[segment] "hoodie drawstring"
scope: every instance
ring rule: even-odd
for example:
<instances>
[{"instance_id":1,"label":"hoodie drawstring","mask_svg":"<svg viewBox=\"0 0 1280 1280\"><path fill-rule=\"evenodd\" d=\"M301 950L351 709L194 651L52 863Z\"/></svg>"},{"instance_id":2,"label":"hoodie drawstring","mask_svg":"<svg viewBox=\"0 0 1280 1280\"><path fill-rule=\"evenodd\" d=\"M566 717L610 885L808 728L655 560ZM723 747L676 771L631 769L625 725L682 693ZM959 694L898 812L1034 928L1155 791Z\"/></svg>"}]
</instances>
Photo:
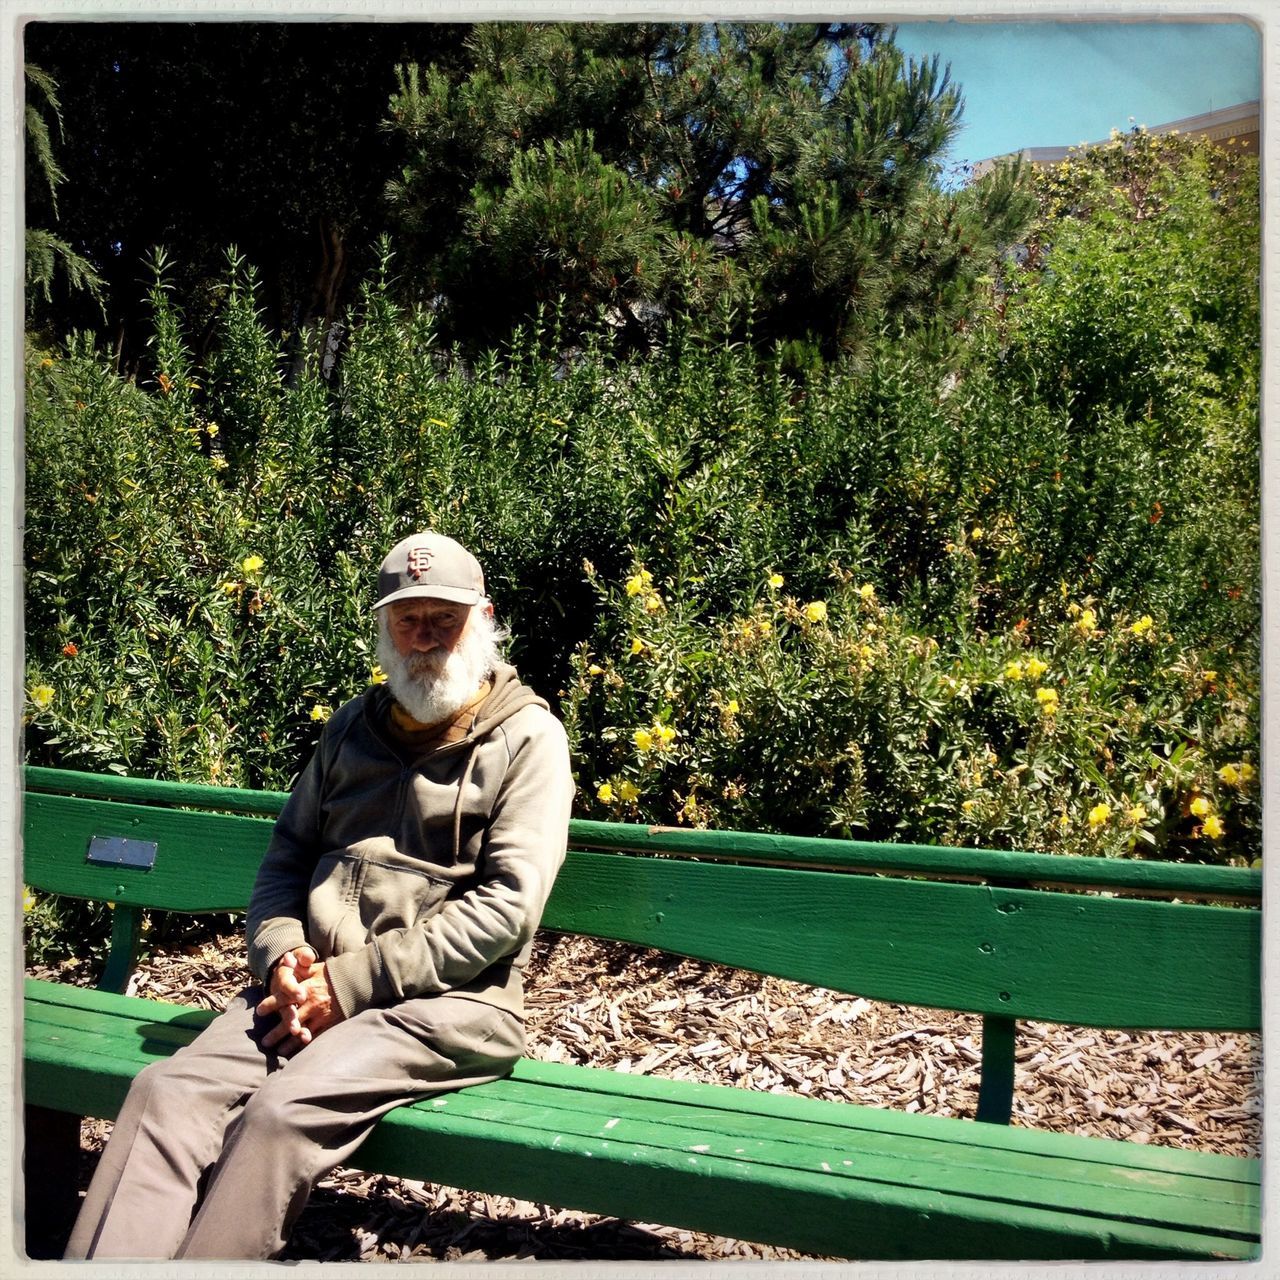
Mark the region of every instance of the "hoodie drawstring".
<instances>
[{"instance_id":1,"label":"hoodie drawstring","mask_svg":"<svg viewBox=\"0 0 1280 1280\"><path fill-rule=\"evenodd\" d=\"M461 831L463 798L471 777L476 760L476 744L473 740L470 746L466 763L459 786L455 802L453 828L453 864L456 865L459 860L461 852ZM468 730L468 737L474 729L477 715L473 712L472 723Z\"/></svg>"}]
</instances>

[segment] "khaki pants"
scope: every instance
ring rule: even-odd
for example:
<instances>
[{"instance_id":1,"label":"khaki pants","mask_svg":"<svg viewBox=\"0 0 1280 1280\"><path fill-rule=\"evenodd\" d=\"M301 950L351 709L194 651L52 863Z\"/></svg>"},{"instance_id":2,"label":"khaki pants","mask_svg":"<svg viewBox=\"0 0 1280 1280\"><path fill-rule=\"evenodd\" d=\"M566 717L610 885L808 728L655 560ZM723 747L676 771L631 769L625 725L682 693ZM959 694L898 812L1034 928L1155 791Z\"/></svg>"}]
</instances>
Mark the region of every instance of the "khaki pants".
<instances>
[{"instance_id":1,"label":"khaki pants","mask_svg":"<svg viewBox=\"0 0 1280 1280\"><path fill-rule=\"evenodd\" d=\"M260 1036L276 1023L276 1017L258 1018L252 1010L265 993L255 986L242 993L197 1039L168 1059L148 1065L135 1079L95 1173L64 1258L270 1258L280 1251L315 1182L351 1155L383 1114L402 1103L506 1075L524 1050L523 1024L516 1015L479 1002L446 995L407 1000L392 1007L368 1009L330 1028L289 1059L259 1047ZM203 1197L198 1188L209 1171Z\"/></svg>"}]
</instances>

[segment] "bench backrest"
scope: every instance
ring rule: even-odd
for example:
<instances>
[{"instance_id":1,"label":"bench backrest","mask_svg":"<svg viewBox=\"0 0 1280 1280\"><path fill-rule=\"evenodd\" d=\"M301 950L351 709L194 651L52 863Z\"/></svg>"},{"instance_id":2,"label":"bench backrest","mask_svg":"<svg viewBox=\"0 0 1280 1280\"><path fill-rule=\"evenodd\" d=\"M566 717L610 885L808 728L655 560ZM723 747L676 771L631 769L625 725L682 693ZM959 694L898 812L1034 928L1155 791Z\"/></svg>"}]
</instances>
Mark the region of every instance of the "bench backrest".
<instances>
[{"instance_id":1,"label":"bench backrest","mask_svg":"<svg viewBox=\"0 0 1280 1280\"><path fill-rule=\"evenodd\" d=\"M569 851L544 915L543 927L648 946L876 999L983 1015L978 1120L1009 1123L1014 1088L1016 1019L1027 1018L1088 1026L1178 1030L1255 1030L1261 1025L1261 874L1251 870L726 832L708 832L573 820ZM123 991L136 959L143 908L193 913L244 910L283 795L33 768L26 769L23 872L26 883L47 892L114 902L110 955L100 986Z\"/></svg>"},{"instance_id":2,"label":"bench backrest","mask_svg":"<svg viewBox=\"0 0 1280 1280\"><path fill-rule=\"evenodd\" d=\"M571 848L544 917L545 928L635 943L872 998L937 1008L1092 1026L1160 1029L1251 1030L1260 1026L1260 872L1238 869L661 828L574 820L569 831ZM258 792L28 768L24 820L24 881L47 892L111 901L119 907L198 912L243 910L284 793ZM94 837L121 837L158 846L150 869L87 859Z\"/></svg>"}]
</instances>

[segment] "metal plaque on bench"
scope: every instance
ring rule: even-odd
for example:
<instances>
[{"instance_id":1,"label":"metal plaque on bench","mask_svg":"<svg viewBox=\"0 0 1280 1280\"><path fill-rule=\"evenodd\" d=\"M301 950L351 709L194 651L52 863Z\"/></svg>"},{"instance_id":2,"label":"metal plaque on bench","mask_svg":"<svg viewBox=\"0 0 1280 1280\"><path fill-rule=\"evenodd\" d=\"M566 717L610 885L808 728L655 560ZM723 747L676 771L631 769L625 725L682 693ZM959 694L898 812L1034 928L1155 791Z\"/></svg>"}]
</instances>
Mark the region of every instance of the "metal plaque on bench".
<instances>
[{"instance_id":1,"label":"metal plaque on bench","mask_svg":"<svg viewBox=\"0 0 1280 1280\"><path fill-rule=\"evenodd\" d=\"M115 837L93 836L91 840L86 860L94 864L129 867L148 870L154 866L158 846L157 842Z\"/></svg>"}]
</instances>

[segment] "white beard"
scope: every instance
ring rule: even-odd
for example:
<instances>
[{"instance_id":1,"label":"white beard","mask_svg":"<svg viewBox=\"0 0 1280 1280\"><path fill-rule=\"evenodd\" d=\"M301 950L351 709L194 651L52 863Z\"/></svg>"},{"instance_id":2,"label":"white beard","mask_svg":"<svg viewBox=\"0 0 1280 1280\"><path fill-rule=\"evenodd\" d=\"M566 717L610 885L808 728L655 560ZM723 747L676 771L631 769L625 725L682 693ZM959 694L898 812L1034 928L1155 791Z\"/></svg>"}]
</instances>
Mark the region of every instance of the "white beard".
<instances>
[{"instance_id":1,"label":"white beard","mask_svg":"<svg viewBox=\"0 0 1280 1280\"><path fill-rule=\"evenodd\" d=\"M396 701L420 724L433 725L451 717L473 698L484 680L491 675L499 656L495 626L486 615L476 612L460 644L452 652L437 648L428 653L415 653L403 658L397 651L384 622L380 622L377 651L379 662Z\"/></svg>"}]
</instances>

